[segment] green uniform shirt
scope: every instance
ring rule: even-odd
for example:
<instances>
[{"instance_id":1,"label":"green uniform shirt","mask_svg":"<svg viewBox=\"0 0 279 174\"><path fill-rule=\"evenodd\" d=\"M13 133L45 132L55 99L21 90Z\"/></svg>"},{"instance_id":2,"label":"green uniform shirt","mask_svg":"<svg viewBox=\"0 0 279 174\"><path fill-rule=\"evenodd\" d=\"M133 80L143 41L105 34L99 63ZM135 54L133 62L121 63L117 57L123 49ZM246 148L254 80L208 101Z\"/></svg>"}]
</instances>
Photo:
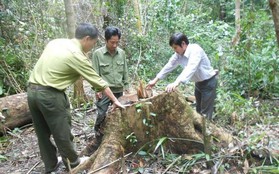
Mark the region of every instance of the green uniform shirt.
<instances>
[{"instance_id":1,"label":"green uniform shirt","mask_svg":"<svg viewBox=\"0 0 279 174\"><path fill-rule=\"evenodd\" d=\"M114 93L123 92L123 88L127 88L128 84L128 71L126 57L124 50L121 49L117 47L115 55L112 56L108 51L106 47L107 46L105 46L98 49L93 53L92 60L94 70L107 82L108 82L110 88Z\"/></svg>"},{"instance_id":2,"label":"green uniform shirt","mask_svg":"<svg viewBox=\"0 0 279 174\"><path fill-rule=\"evenodd\" d=\"M100 91L106 88L108 85L93 69L90 61L87 57L83 52L80 42L76 39L56 39L49 42L46 47L41 56L37 62L29 78L29 82L37 84L44 86L49 86L55 88L59 90L65 90L69 86L75 82L82 75L96 90Z\"/></svg>"}]
</instances>

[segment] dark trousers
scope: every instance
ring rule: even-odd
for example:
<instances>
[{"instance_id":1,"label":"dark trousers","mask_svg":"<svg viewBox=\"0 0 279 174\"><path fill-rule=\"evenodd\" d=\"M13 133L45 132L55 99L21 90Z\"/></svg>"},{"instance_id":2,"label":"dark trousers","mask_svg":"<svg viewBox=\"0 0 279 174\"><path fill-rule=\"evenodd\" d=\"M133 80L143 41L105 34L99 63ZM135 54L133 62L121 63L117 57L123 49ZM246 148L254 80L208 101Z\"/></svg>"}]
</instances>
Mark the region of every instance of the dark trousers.
<instances>
[{"instance_id":1,"label":"dark trousers","mask_svg":"<svg viewBox=\"0 0 279 174\"><path fill-rule=\"evenodd\" d=\"M195 88L196 106L196 111L202 115L204 115L209 119L211 120L213 115L214 107L214 102L216 98L216 94L217 82L216 76L214 76L209 79L201 82L196 82L195 84Z\"/></svg>"},{"instance_id":2,"label":"dark trousers","mask_svg":"<svg viewBox=\"0 0 279 174\"><path fill-rule=\"evenodd\" d=\"M107 112L109 106L110 104L111 106L112 102L107 96L103 94L101 99L99 99L96 103L98 113L97 118L95 124L95 128L94 126L95 131L99 131L100 128L102 123L104 122ZM112 93L114 94L116 98L118 98L122 96L123 96L123 92L119 92L121 93Z\"/></svg>"},{"instance_id":3,"label":"dark trousers","mask_svg":"<svg viewBox=\"0 0 279 174\"><path fill-rule=\"evenodd\" d=\"M28 87L27 93L28 97L28 103L31 114L32 115L33 123L38 140L39 147L42 160L44 163L46 172L50 172L54 170L57 163L57 148L66 166L67 159L69 159L71 167L73 167L79 164L79 160L78 155L74 148L73 139L74 137L71 133L71 121L70 106L69 101L65 93L49 87L42 88L42 86L36 85ZM55 142L56 146L50 140L51 134Z\"/></svg>"}]
</instances>

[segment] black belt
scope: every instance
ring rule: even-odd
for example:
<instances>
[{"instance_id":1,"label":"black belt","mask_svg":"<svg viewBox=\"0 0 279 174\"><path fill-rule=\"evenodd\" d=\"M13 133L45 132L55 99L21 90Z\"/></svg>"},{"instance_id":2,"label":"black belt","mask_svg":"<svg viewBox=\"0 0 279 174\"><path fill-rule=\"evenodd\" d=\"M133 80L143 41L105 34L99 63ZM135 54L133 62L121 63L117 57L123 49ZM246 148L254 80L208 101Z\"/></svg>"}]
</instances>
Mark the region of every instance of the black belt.
<instances>
[{"instance_id":1,"label":"black belt","mask_svg":"<svg viewBox=\"0 0 279 174\"><path fill-rule=\"evenodd\" d=\"M60 91L58 89L48 86L38 85L40 84L29 83L28 87L33 90L55 90Z\"/></svg>"}]
</instances>

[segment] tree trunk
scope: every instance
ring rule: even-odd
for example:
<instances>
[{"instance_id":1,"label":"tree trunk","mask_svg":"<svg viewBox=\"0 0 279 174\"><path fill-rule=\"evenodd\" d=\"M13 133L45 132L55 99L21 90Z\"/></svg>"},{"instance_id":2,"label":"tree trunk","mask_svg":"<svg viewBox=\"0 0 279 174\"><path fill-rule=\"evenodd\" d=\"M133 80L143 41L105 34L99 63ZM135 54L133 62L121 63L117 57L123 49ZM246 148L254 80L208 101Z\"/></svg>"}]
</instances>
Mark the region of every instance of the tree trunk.
<instances>
[{"instance_id":1,"label":"tree trunk","mask_svg":"<svg viewBox=\"0 0 279 174\"><path fill-rule=\"evenodd\" d=\"M75 28L76 20L75 13L73 7L72 0L64 0L65 10L67 20L67 24L68 36L70 38L74 38L75 36ZM83 81L81 76L74 84L74 95L75 103L74 101L76 107L81 106L79 105L87 101L87 98L86 98L83 86Z\"/></svg>"},{"instance_id":2,"label":"tree trunk","mask_svg":"<svg viewBox=\"0 0 279 174\"><path fill-rule=\"evenodd\" d=\"M11 95L6 97L0 98L0 110L2 115L0 119L0 134L2 134L6 132L6 131L32 122L31 114L27 103L27 94L25 93L21 93L19 94Z\"/></svg>"},{"instance_id":3,"label":"tree trunk","mask_svg":"<svg viewBox=\"0 0 279 174\"><path fill-rule=\"evenodd\" d=\"M274 22L275 30L277 39L278 47L279 45L279 0L269 0L269 5L272 12Z\"/></svg>"},{"instance_id":4,"label":"tree trunk","mask_svg":"<svg viewBox=\"0 0 279 174\"><path fill-rule=\"evenodd\" d=\"M76 23L74 9L73 10L72 0L64 0L65 11L66 15L67 27L68 38L74 38L75 34L75 27Z\"/></svg>"},{"instance_id":5,"label":"tree trunk","mask_svg":"<svg viewBox=\"0 0 279 174\"><path fill-rule=\"evenodd\" d=\"M83 79L81 76L74 84L74 97L73 95L74 101L72 101L74 107L77 108L81 106L81 104L85 103L89 100L88 99L85 93L83 83Z\"/></svg>"},{"instance_id":6,"label":"tree trunk","mask_svg":"<svg viewBox=\"0 0 279 174\"><path fill-rule=\"evenodd\" d=\"M219 18L221 21L225 21L226 17L226 2L220 2L220 9L219 14Z\"/></svg>"},{"instance_id":7,"label":"tree trunk","mask_svg":"<svg viewBox=\"0 0 279 174\"><path fill-rule=\"evenodd\" d=\"M142 24L141 15L140 10L141 12L140 8L140 4L139 0L132 0L134 8L135 16L137 20L136 25L139 33L142 34Z\"/></svg>"},{"instance_id":8,"label":"tree trunk","mask_svg":"<svg viewBox=\"0 0 279 174\"><path fill-rule=\"evenodd\" d=\"M203 136L202 132L203 128L203 117L196 113L188 104L182 94L175 92L170 93L163 93L148 99L142 100L128 107L124 110L117 110L107 116L104 128L104 134L102 138L94 139L81 154L84 155L91 155L90 159L70 172L77 173L83 170L89 170L89 173L113 173L116 171L120 171L121 162L125 153L134 152L141 148L147 151L154 151L156 144L158 144L159 140L164 140L163 146L174 153L182 154L189 153L193 153L204 150ZM208 124L207 130L220 141L219 144L228 145L232 140L232 136L208 121L207 126Z\"/></svg>"},{"instance_id":9,"label":"tree trunk","mask_svg":"<svg viewBox=\"0 0 279 174\"><path fill-rule=\"evenodd\" d=\"M239 43L241 31L240 18L240 4L241 6L240 0L235 0L235 28L236 30L235 35L232 40L232 45L235 46Z\"/></svg>"},{"instance_id":10,"label":"tree trunk","mask_svg":"<svg viewBox=\"0 0 279 174\"><path fill-rule=\"evenodd\" d=\"M182 94L175 92L170 93L163 93L154 97L142 100L129 106L124 110L117 109L116 111L108 115L104 124L104 136L97 136L81 153L81 155L91 155L89 160L70 172L77 173L83 170L89 170L90 172L105 173L114 173L114 171L120 171L121 164L123 164L125 153L135 152L141 148L147 151L155 151L157 143L161 140L164 148L175 153L181 154L192 153L205 150L203 139L205 138L202 133L203 129L203 117L196 113L188 104ZM27 103L27 93L23 93L0 98L0 108L5 120L1 120L1 131L14 128L32 122ZM211 132L210 136L214 136L219 140L218 145L228 145L232 140L232 135L228 134L222 129L207 121L207 132ZM126 103L132 101L132 103L137 101L137 97L129 94L128 99L121 99L119 100ZM215 142L209 142L210 145Z\"/></svg>"}]
</instances>

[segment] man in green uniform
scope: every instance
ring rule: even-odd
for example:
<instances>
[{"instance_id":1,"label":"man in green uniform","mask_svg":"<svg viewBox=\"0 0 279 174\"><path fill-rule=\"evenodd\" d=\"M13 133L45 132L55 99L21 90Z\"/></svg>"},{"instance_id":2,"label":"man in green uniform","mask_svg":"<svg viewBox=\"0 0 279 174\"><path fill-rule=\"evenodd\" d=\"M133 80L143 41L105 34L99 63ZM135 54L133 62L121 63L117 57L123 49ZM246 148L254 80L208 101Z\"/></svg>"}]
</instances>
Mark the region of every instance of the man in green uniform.
<instances>
[{"instance_id":1,"label":"man in green uniform","mask_svg":"<svg viewBox=\"0 0 279 174\"><path fill-rule=\"evenodd\" d=\"M92 60L94 70L107 82L114 95L118 98L123 95L123 91L128 91L128 71L125 52L121 49L118 46L121 36L120 30L116 27L107 27L105 31L105 35L106 45L98 49L93 53ZM105 94L104 96L102 91L96 94L96 98L97 102L96 102L98 113L94 129L98 134L102 124L105 118L108 108L112 101Z\"/></svg>"},{"instance_id":2,"label":"man in green uniform","mask_svg":"<svg viewBox=\"0 0 279 174\"><path fill-rule=\"evenodd\" d=\"M73 145L73 136L71 133L71 118L69 101L64 92L66 88L72 84L82 76L98 91L103 91L113 102L118 107L124 108L113 94L108 85L93 69L90 62L85 53L91 50L96 43L98 38L98 31L93 25L86 23L82 23L77 27L74 39L56 39L48 43L36 64L29 78L29 84L27 92L28 96L28 103L32 117L35 130L38 140L39 147L42 160L45 166L45 172L50 173L56 170L58 166L57 152L57 148L67 168L68 164L72 168L76 167L81 161ZM56 146L53 145L50 139L51 134L53 136Z\"/></svg>"}]
</instances>

